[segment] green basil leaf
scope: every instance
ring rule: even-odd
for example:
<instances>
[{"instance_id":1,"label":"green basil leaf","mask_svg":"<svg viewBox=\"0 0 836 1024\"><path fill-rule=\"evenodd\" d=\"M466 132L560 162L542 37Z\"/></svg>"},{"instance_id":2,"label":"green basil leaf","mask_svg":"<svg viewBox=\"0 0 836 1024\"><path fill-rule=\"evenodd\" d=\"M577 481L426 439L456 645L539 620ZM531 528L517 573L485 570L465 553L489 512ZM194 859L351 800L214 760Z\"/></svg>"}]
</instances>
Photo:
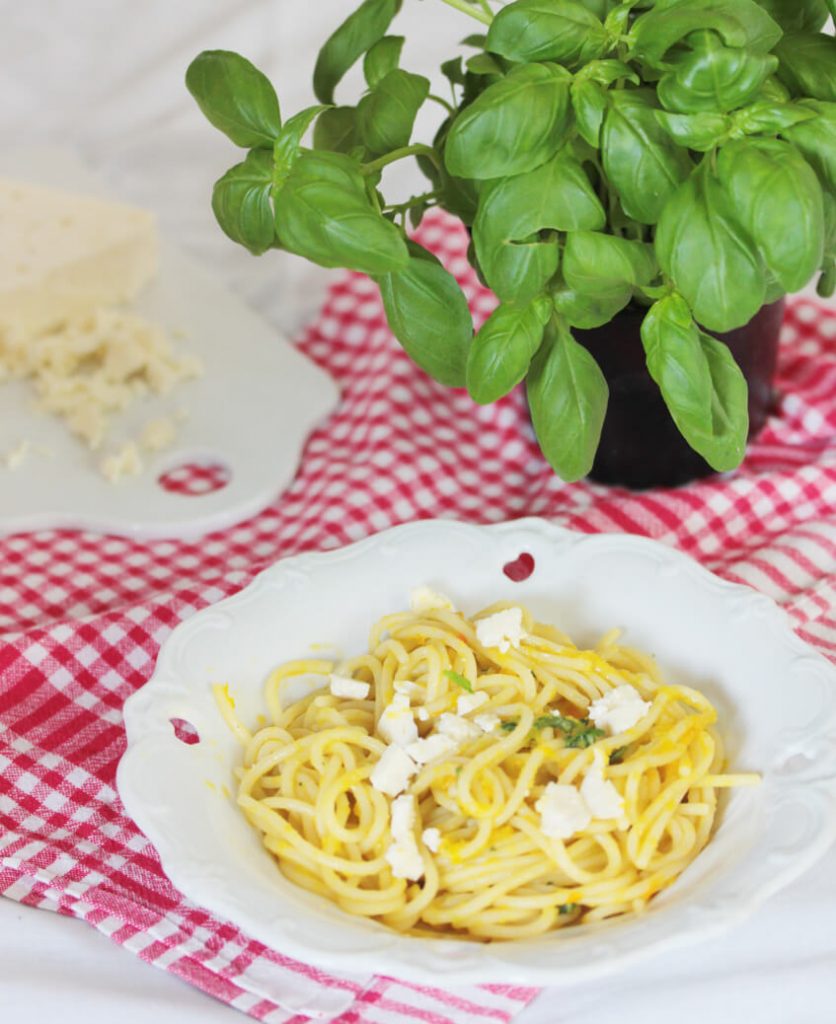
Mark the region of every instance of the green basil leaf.
<instances>
[{"instance_id":1,"label":"green basil leaf","mask_svg":"<svg viewBox=\"0 0 836 1024\"><path fill-rule=\"evenodd\" d=\"M836 192L836 104L811 99L799 101L798 106L816 115L814 119L794 126L783 131L784 137L793 143L816 171L824 185L832 191Z\"/></svg>"},{"instance_id":2,"label":"green basil leaf","mask_svg":"<svg viewBox=\"0 0 836 1024\"><path fill-rule=\"evenodd\" d=\"M786 292L794 292L804 287L819 267L823 256L823 232L824 214L822 192L815 172L791 144L777 139L763 140L747 139L732 142L721 148L717 162L717 176L730 198L737 218L759 249L768 268Z\"/></svg>"},{"instance_id":3,"label":"green basil leaf","mask_svg":"<svg viewBox=\"0 0 836 1024\"><path fill-rule=\"evenodd\" d=\"M678 295L674 294L657 301L645 317L641 331L649 372L658 385L676 425L690 445L703 456L716 471L725 471L735 468L743 458L748 430L748 397L745 379L726 346L700 331L694 322L686 302Z\"/></svg>"},{"instance_id":4,"label":"green basil leaf","mask_svg":"<svg viewBox=\"0 0 836 1024\"><path fill-rule=\"evenodd\" d=\"M274 183L278 187L283 183L299 155L302 139L310 126L316 118L329 108L322 105L315 105L301 111L286 121L279 133L274 145Z\"/></svg>"},{"instance_id":5,"label":"green basil leaf","mask_svg":"<svg viewBox=\"0 0 836 1024\"><path fill-rule=\"evenodd\" d=\"M777 103L788 103L791 99L790 93L777 77L773 75L763 85L759 94L759 101Z\"/></svg>"},{"instance_id":6,"label":"green basil leaf","mask_svg":"<svg viewBox=\"0 0 836 1024\"><path fill-rule=\"evenodd\" d=\"M566 284L570 290L610 303L620 302L625 292L631 293L632 289L648 284L658 273L652 247L647 244L597 232L576 231L569 234L566 240L563 258L562 275Z\"/></svg>"},{"instance_id":7,"label":"green basil leaf","mask_svg":"<svg viewBox=\"0 0 836 1024\"><path fill-rule=\"evenodd\" d=\"M252 150L244 161L232 168L215 183L212 196L212 207L219 225L228 237L247 248L252 254L259 255L274 245L276 239L271 198L273 183L273 162L271 154L265 150Z\"/></svg>"},{"instance_id":8,"label":"green basil leaf","mask_svg":"<svg viewBox=\"0 0 836 1024\"><path fill-rule=\"evenodd\" d=\"M563 150L549 162L526 174L489 183L481 191L478 211L473 226L473 238L480 266L490 286L502 301L528 302L541 292L557 269L559 258L557 238L541 239L539 233L546 230L571 231L604 227L606 219L605 212L582 166Z\"/></svg>"},{"instance_id":9,"label":"green basil leaf","mask_svg":"<svg viewBox=\"0 0 836 1024\"><path fill-rule=\"evenodd\" d=\"M544 342L534 358L527 380L527 393L535 432L542 451L552 468L567 482L579 480L590 472L600 439L609 396L608 388L602 372L589 352L577 343L565 327L549 325L546 330Z\"/></svg>"},{"instance_id":10,"label":"green basil leaf","mask_svg":"<svg viewBox=\"0 0 836 1024\"><path fill-rule=\"evenodd\" d=\"M716 33L707 31L693 34L689 39L692 50L676 57L672 70L662 76L657 88L659 100L669 110L684 113L730 111L752 100L757 94L763 84L778 68L778 59L770 54L764 54L741 48L726 47Z\"/></svg>"},{"instance_id":11,"label":"green basil leaf","mask_svg":"<svg viewBox=\"0 0 836 1024\"><path fill-rule=\"evenodd\" d=\"M487 35L484 33L472 33L461 40L460 45L478 49L482 49L485 47L487 40Z\"/></svg>"},{"instance_id":12,"label":"green basil leaf","mask_svg":"<svg viewBox=\"0 0 836 1024\"><path fill-rule=\"evenodd\" d=\"M387 74L360 102L357 109L357 119L360 136L370 153L374 155L384 154L405 146L409 143L418 111L429 94L430 84L428 79L396 68Z\"/></svg>"},{"instance_id":13,"label":"green basil leaf","mask_svg":"<svg viewBox=\"0 0 836 1024\"><path fill-rule=\"evenodd\" d=\"M356 10L345 20L329 38L319 52L314 73L314 92L321 103L332 104L336 87L350 67L385 35L391 22L401 6L401 0L364 0Z\"/></svg>"},{"instance_id":14,"label":"green basil leaf","mask_svg":"<svg viewBox=\"0 0 836 1024\"><path fill-rule=\"evenodd\" d=\"M710 440L700 440L698 450L714 469L723 472L736 468L743 460L749 428L748 405L748 387L744 376L726 344L701 331L700 338L708 363L712 381L712 415Z\"/></svg>"},{"instance_id":15,"label":"green basil leaf","mask_svg":"<svg viewBox=\"0 0 836 1024\"><path fill-rule=\"evenodd\" d=\"M618 6L618 0L577 0L581 5L603 22L603 21L614 8Z\"/></svg>"},{"instance_id":16,"label":"green basil leaf","mask_svg":"<svg viewBox=\"0 0 836 1024\"><path fill-rule=\"evenodd\" d=\"M375 86L390 72L398 68L402 51L405 41L405 37L399 36L384 36L375 43L365 55L363 67L367 84L371 89Z\"/></svg>"},{"instance_id":17,"label":"green basil leaf","mask_svg":"<svg viewBox=\"0 0 836 1024\"><path fill-rule=\"evenodd\" d=\"M664 208L656 230L655 247L659 264L688 303L698 322L709 329L724 332L746 324L764 304L765 280L763 263L755 247L739 227L732 201L703 162L677 191Z\"/></svg>"},{"instance_id":18,"label":"green basil leaf","mask_svg":"<svg viewBox=\"0 0 836 1024\"><path fill-rule=\"evenodd\" d=\"M774 50L780 61L778 75L794 95L808 97L829 102L836 102L836 38L825 34L798 33L784 37Z\"/></svg>"},{"instance_id":19,"label":"green basil leaf","mask_svg":"<svg viewBox=\"0 0 836 1024\"><path fill-rule=\"evenodd\" d=\"M527 305L501 304L477 333L469 352L466 373L467 388L472 398L480 404L488 404L506 395L524 379L534 355L541 344L545 326L551 314L551 304L544 296Z\"/></svg>"},{"instance_id":20,"label":"green basil leaf","mask_svg":"<svg viewBox=\"0 0 836 1024\"><path fill-rule=\"evenodd\" d=\"M701 152L712 149L727 136L732 127L732 119L724 114L705 112L689 115L672 113L665 111L656 111L657 118L662 126L675 142L686 148Z\"/></svg>"},{"instance_id":21,"label":"green basil leaf","mask_svg":"<svg viewBox=\"0 0 836 1024\"><path fill-rule=\"evenodd\" d=\"M735 130L747 134L775 134L802 122L810 120L816 116L814 111L799 104L759 101L736 112L733 119Z\"/></svg>"},{"instance_id":22,"label":"green basil leaf","mask_svg":"<svg viewBox=\"0 0 836 1024\"><path fill-rule=\"evenodd\" d=\"M582 329L593 329L608 324L618 312L628 305L633 295L633 287L625 286L620 288L614 287L605 292L597 293L581 292L563 286L552 294L555 308L570 326Z\"/></svg>"},{"instance_id":23,"label":"green basil leaf","mask_svg":"<svg viewBox=\"0 0 836 1024\"><path fill-rule=\"evenodd\" d=\"M465 63L466 69L472 74L482 76L493 76L499 78L503 76L504 72L503 68L494 57L487 53L477 53L467 59Z\"/></svg>"},{"instance_id":24,"label":"green basil leaf","mask_svg":"<svg viewBox=\"0 0 836 1024\"><path fill-rule=\"evenodd\" d=\"M411 359L421 368L440 383L454 387L464 387L468 352L473 338L472 321L467 301L456 280L437 262L413 256L405 268L381 277L378 281L389 326Z\"/></svg>"},{"instance_id":25,"label":"green basil leaf","mask_svg":"<svg viewBox=\"0 0 836 1024\"><path fill-rule=\"evenodd\" d=\"M296 161L276 201L275 222L280 242L285 248L324 267L342 267L374 275L382 274L405 267L409 259L404 239L398 229L374 209L366 193L365 181L356 162L343 154L311 151L302 154Z\"/></svg>"},{"instance_id":26,"label":"green basil leaf","mask_svg":"<svg viewBox=\"0 0 836 1024\"><path fill-rule=\"evenodd\" d=\"M186 73L186 85L207 119L237 145L246 148L271 148L281 126L279 103L272 85L266 76L244 57L230 51L205 51L192 61Z\"/></svg>"},{"instance_id":27,"label":"green basil leaf","mask_svg":"<svg viewBox=\"0 0 836 1024\"><path fill-rule=\"evenodd\" d=\"M583 139L594 148L598 148L600 141L600 133L607 107L607 94L605 89L595 81L580 81L576 79L572 85L571 92L572 102L577 128Z\"/></svg>"},{"instance_id":28,"label":"green basil leaf","mask_svg":"<svg viewBox=\"0 0 836 1024\"><path fill-rule=\"evenodd\" d=\"M687 152L674 143L657 119L650 90L616 90L610 94L610 106L604 121L601 142L604 168L608 179L617 193L627 216L646 224L655 224L668 200L690 172L692 164Z\"/></svg>"},{"instance_id":29,"label":"green basil leaf","mask_svg":"<svg viewBox=\"0 0 836 1024\"><path fill-rule=\"evenodd\" d=\"M782 29L755 0L678 0L674 3L655 4L654 8L636 18L630 32L632 55L660 67L666 52L692 32L709 29L717 32L729 47L745 47L755 52L768 53L782 36Z\"/></svg>"},{"instance_id":30,"label":"green basil leaf","mask_svg":"<svg viewBox=\"0 0 836 1024\"><path fill-rule=\"evenodd\" d=\"M575 82L589 80L607 86L616 81L623 79L639 85L640 81L639 76L626 64L620 61L612 59L590 61L576 73L574 78Z\"/></svg>"},{"instance_id":31,"label":"green basil leaf","mask_svg":"<svg viewBox=\"0 0 836 1024\"><path fill-rule=\"evenodd\" d=\"M441 72L448 80L452 86L459 85L463 85L465 81L465 74L463 68L463 62L461 56L444 62L441 66Z\"/></svg>"},{"instance_id":32,"label":"green basil leaf","mask_svg":"<svg viewBox=\"0 0 836 1024\"><path fill-rule=\"evenodd\" d=\"M609 42L601 21L580 3L569 0L516 0L497 12L490 27L487 38L487 49L511 60L523 62L556 61L569 65L600 57L609 50Z\"/></svg>"},{"instance_id":33,"label":"green basil leaf","mask_svg":"<svg viewBox=\"0 0 836 1024\"><path fill-rule=\"evenodd\" d=\"M491 85L468 107L461 112L451 126L445 150L447 169L455 176L479 180L504 177L532 170L553 157L564 142L569 128L569 84L572 76L557 65L530 64L514 69L504 79Z\"/></svg>"},{"instance_id":34,"label":"green basil leaf","mask_svg":"<svg viewBox=\"0 0 836 1024\"><path fill-rule=\"evenodd\" d=\"M315 126L313 140L315 149L343 153L349 153L360 145L356 122L357 116L356 108L344 106L340 107L326 108L318 119Z\"/></svg>"},{"instance_id":35,"label":"green basil leaf","mask_svg":"<svg viewBox=\"0 0 836 1024\"><path fill-rule=\"evenodd\" d=\"M797 32L802 31L817 32L823 27L828 17L827 5L825 0L758 0L759 3L780 26L784 32Z\"/></svg>"}]
</instances>

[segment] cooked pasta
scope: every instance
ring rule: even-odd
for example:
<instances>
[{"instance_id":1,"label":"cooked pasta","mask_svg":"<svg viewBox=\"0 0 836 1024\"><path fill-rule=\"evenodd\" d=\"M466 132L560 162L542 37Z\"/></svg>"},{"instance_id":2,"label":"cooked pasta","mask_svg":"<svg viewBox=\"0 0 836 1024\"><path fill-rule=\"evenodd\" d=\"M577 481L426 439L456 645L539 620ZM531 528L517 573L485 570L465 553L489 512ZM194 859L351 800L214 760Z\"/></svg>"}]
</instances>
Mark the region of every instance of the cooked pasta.
<instances>
[{"instance_id":1,"label":"cooked pasta","mask_svg":"<svg viewBox=\"0 0 836 1024\"><path fill-rule=\"evenodd\" d=\"M239 720L227 686L214 688L219 708L244 747L237 801L288 879L335 902L348 913L373 918L398 931L426 937L454 936L484 941L529 937L557 928L641 911L654 895L672 883L709 841L720 788L758 782L758 776L726 774L714 707L695 689L663 682L651 657L618 643L618 630L605 635L594 650L581 650L553 626L537 623L526 609L499 603L469 619L424 587L414 593L413 610L385 616L372 629L367 653L343 661L299 660L277 667L266 683L267 722L253 731ZM322 685L301 700L284 698L290 680L321 675Z\"/></svg>"}]
</instances>

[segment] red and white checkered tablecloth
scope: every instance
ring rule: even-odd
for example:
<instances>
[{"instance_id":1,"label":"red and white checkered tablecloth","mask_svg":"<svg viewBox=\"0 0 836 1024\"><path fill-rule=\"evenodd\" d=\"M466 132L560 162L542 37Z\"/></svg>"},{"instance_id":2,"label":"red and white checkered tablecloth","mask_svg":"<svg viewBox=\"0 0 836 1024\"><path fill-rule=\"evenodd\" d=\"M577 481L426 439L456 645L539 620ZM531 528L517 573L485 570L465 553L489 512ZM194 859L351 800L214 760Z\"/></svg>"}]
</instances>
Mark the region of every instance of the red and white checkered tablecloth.
<instances>
[{"instance_id":1,"label":"red and white checkered tablecloth","mask_svg":"<svg viewBox=\"0 0 836 1024\"><path fill-rule=\"evenodd\" d=\"M300 1024L312 1015L354 1024L411 1021L445 1024L509 1021L537 992L498 984L449 992L381 978L349 979L315 971L261 945L183 899L163 875L155 853L123 812L114 788L116 766L125 745L122 702L150 676L158 647L182 617L237 590L275 559L303 550L336 547L397 523L431 516L490 522L528 515L546 516L576 530L636 532L679 547L727 578L753 585L786 606L801 636L836 660L836 314L804 298L791 304L783 332L778 384L784 400L737 474L676 489L636 494L586 483L566 485L554 476L537 451L520 390L491 407L475 407L466 394L441 387L416 370L389 335L374 284L351 274L334 286L318 320L301 339L300 348L339 380L343 400L336 414L311 437L296 481L269 509L248 522L196 542L140 542L68 532L47 531L0 539L0 893L27 904L82 917L145 960L168 970L260 1020ZM422 227L419 239L437 252L462 282L479 323L494 306L466 264L464 234L441 216L433 216ZM207 490L213 474L203 471L197 491Z\"/></svg>"}]
</instances>

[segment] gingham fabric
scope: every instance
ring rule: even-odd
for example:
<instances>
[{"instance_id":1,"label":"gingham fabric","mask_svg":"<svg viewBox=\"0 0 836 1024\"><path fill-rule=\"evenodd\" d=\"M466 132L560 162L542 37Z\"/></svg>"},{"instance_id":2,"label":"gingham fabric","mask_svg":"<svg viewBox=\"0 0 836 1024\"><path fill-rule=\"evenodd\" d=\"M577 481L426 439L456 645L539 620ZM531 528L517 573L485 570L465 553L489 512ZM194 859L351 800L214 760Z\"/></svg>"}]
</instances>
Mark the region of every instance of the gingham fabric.
<instances>
[{"instance_id":1,"label":"gingham fabric","mask_svg":"<svg viewBox=\"0 0 836 1024\"><path fill-rule=\"evenodd\" d=\"M300 341L300 348L340 381L340 408L308 442L297 480L272 506L251 521L196 542L139 542L52 530L0 540L0 892L21 902L84 918L123 946L262 1021L300 1023L314 1016L355 1024L412 1021L447 1024L510 1020L537 992L498 985L449 992L380 978L348 979L321 973L266 948L184 900L163 875L155 853L122 811L114 786L116 766L125 744L121 713L124 700L150 677L157 649L180 619L240 588L273 560L301 550L333 548L401 522L434 516L488 523L528 515L546 516L574 530L636 532L682 548L722 576L760 588L787 607L801 636L836 659L836 315L805 299L791 304L783 333L778 384L784 400L738 472L678 489L636 494L586 483L564 485L538 454L520 391L485 409L431 381L410 363L387 331L375 285L353 274L336 283L318 320ZM461 279L479 323L494 304L466 266L464 233L439 215L428 219L419 235ZM217 476L199 469L195 493L217 486ZM189 491L188 479L169 483Z\"/></svg>"}]
</instances>

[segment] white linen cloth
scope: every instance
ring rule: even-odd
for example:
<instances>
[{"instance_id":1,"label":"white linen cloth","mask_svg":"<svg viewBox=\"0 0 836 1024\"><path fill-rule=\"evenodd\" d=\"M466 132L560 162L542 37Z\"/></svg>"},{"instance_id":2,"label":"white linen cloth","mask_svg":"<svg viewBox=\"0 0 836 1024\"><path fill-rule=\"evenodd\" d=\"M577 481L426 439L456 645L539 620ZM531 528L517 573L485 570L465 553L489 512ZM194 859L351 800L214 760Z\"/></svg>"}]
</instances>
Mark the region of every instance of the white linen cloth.
<instances>
[{"instance_id":1,"label":"white linen cloth","mask_svg":"<svg viewBox=\"0 0 836 1024\"><path fill-rule=\"evenodd\" d=\"M0 145L6 147L50 144L74 147L121 197L156 210L164 231L217 270L272 321L292 335L319 305L329 275L283 253L256 260L227 241L215 225L208 203L212 182L236 160L236 149L206 123L185 90L182 79L188 63L202 48L238 49L269 74L277 84L283 111L290 114L313 101L310 80L316 50L334 26L354 8L350 0L0 0ZM518 1019L521 1024L547 1024L583 1020L585 1024L735 1024L747 1017L760 1024L828 1024L836 1019L836 850L817 867L766 905L746 924L710 943L663 955L626 973L586 985L545 991ZM146 964L80 922L34 911L0 898L0 1020L71 1024L193 1024L232 1023L236 1012ZM412 70L431 75L456 41L477 26L435 0L406 0L396 31L409 35L403 63ZM407 191L422 191L421 176L398 167L396 186ZM359 72L356 68L343 88L345 96L357 95ZM421 115L431 125L434 111Z\"/></svg>"}]
</instances>

